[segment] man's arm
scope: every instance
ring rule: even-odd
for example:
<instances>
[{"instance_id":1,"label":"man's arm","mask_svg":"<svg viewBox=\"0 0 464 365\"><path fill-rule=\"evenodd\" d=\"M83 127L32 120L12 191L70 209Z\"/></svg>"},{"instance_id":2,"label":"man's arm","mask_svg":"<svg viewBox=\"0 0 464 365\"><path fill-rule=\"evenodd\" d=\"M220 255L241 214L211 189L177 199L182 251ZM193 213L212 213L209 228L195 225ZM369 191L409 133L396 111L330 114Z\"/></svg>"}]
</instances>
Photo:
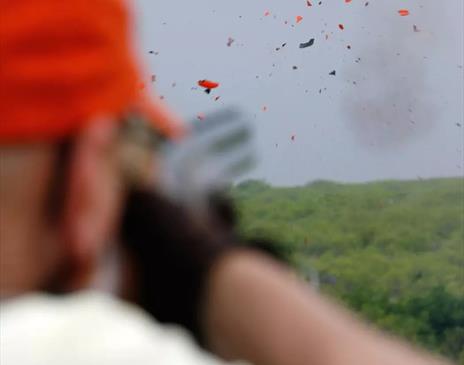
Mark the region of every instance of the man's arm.
<instances>
[{"instance_id":1,"label":"man's arm","mask_svg":"<svg viewBox=\"0 0 464 365\"><path fill-rule=\"evenodd\" d=\"M368 328L342 309L310 290L309 286L299 281L282 265L264 255L231 243L235 235L216 229L217 224L201 223L187 211L162 197L149 191L134 191L128 201L122 227L122 235L126 248L134 260L137 271L134 300L161 322L176 323L190 330L201 343L220 356L227 358L248 360L255 364L277 365L420 365L440 363Z\"/></svg>"},{"instance_id":2,"label":"man's arm","mask_svg":"<svg viewBox=\"0 0 464 365\"><path fill-rule=\"evenodd\" d=\"M228 359L245 359L255 364L282 365L431 365L445 364L443 360L436 359L415 350L368 327L348 313L312 290L306 285L298 280L286 269L272 260L262 255L243 251L229 254L218 261L211 271L207 298L204 307L204 322L208 344L211 350Z\"/></svg>"}]
</instances>

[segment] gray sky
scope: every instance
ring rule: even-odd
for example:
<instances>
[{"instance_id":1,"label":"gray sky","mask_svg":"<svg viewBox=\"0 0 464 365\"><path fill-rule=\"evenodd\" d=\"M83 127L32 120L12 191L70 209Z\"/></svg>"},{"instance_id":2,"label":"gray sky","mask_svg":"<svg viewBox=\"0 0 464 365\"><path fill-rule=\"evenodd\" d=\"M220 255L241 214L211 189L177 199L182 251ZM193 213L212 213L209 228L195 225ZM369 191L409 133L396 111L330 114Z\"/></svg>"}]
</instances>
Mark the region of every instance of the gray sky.
<instances>
[{"instance_id":1,"label":"gray sky","mask_svg":"<svg viewBox=\"0 0 464 365\"><path fill-rule=\"evenodd\" d=\"M250 115L256 130L260 163L250 176L264 179L275 185L296 185L319 179L342 181L366 181L384 179L411 179L444 176L463 176L464 111L463 100L463 31L464 4L462 0L372 0L365 6L366 0L354 0L348 5L342 0L312 1L313 7L308 7L305 0L222 0L169 1L137 0L140 46L148 76L155 73L158 79L153 86L182 117L189 118L229 105L238 105ZM209 96L200 90L192 90L198 80L205 78L220 82L220 87ZM300 49L298 44L316 38L313 47ZM403 8L410 9L410 16L400 17L397 11ZM229 36L235 40L231 47L226 47ZM294 19L298 14L304 17L298 25ZM151 49L159 54L148 54ZM328 75L335 69L336 76ZM415 24L419 32L412 30Z\"/></svg>"}]
</instances>

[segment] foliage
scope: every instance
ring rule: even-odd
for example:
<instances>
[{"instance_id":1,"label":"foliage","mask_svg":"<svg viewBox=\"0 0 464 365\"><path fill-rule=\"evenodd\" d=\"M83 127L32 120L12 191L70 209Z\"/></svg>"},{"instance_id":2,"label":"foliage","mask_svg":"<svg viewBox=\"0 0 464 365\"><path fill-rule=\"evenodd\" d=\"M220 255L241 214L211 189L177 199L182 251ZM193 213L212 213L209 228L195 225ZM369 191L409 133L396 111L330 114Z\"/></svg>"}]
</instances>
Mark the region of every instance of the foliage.
<instances>
[{"instance_id":1,"label":"foliage","mask_svg":"<svg viewBox=\"0 0 464 365\"><path fill-rule=\"evenodd\" d=\"M321 180L302 187L278 188L256 180L246 181L232 188L232 196L236 199L243 233L248 237L264 237L279 243L278 248L287 255L290 261L304 278L311 271L318 270L322 290L342 301L382 328L464 363L464 180L459 178L413 181L390 181L360 184L339 184Z\"/></svg>"}]
</instances>

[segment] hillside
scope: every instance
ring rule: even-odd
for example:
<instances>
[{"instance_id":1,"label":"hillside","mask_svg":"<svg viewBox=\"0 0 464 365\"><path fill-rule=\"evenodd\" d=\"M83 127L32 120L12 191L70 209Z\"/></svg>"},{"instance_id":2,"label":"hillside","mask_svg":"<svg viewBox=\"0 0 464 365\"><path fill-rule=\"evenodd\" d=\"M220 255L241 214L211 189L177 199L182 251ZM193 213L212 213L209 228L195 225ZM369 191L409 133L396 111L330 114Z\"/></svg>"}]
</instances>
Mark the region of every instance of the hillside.
<instances>
[{"instance_id":1,"label":"hillside","mask_svg":"<svg viewBox=\"0 0 464 365\"><path fill-rule=\"evenodd\" d=\"M415 181L390 181L360 184L342 184L320 181L302 187L276 188L259 181L246 181L234 187L231 192L238 204L242 232L249 237L266 237L278 243L277 247L304 278L309 272L317 270L322 290L342 301L379 326L428 348L442 353L464 365L464 180L459 178Z\"/></svg>"}]
</instances>

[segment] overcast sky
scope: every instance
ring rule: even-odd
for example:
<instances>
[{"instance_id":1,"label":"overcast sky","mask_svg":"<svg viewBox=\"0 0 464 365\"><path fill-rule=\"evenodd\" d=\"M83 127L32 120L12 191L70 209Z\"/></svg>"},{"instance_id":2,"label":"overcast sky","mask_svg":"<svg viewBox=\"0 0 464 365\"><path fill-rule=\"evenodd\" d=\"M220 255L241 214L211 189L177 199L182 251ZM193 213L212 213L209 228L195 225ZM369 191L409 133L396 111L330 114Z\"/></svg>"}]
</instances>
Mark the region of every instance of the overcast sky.
<instances>
[{"instance_id":1,"label":"overcast sky","mask_svg":"<svg viewBox=\"0 0 464 365\"><path fill-rule=\"evenodd\" d=\"M312 0L309 8L305 0L221 0L169 1L137 0L138 36L148 76L156 73L157 81L152 85L179 114L188 119L228 105L237 105L247 112L255 128L260 163L251 175L277 185L296 185L319 179L353 182L387 179L412 179L445 176L463 176L464 111L463 100L463 25L464 9L462 0L369 0L354 0L348 4L343 0L323 0L321 5ZM207 78L221 83L209 96L200 90L192 90L198 80ZM315 38L313 47L300 49L299 44ZM401 17L397 11L405 7L411 12L409 16ZM228 37L235 39L231 46L227 47ZM304 19L296 24L298 14ZM329 75L335 69L336 76Z\"/></svg>"}]
</instances>

